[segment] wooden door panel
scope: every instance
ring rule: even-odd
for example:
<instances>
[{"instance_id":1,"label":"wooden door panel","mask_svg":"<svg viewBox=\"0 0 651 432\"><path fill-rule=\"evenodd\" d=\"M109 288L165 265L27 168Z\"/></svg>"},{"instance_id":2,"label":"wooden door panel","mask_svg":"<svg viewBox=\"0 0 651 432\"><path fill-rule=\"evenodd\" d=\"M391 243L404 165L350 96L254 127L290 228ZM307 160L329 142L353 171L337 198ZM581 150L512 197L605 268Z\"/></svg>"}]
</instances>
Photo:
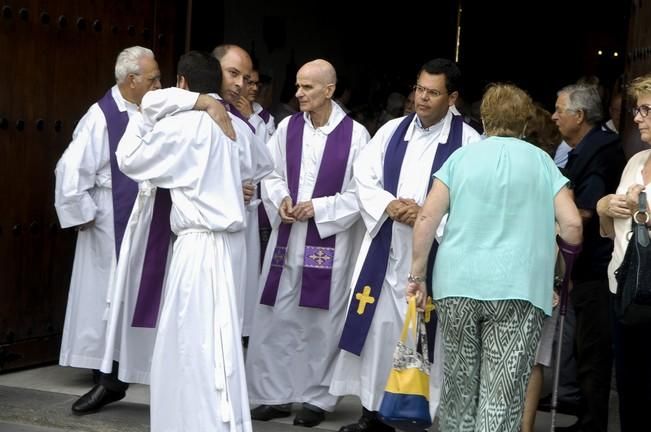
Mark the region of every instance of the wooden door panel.
<instances>
[{"instance_id":1,"label":"wooden door panel","mask_svg":"<svg viewBox=\"0 0 651 432\"><path fill-rule=\"evenodd\" d=\"M76 238L73 230L60 230L54 207L54 166L70 141L75 125L91 104L100 98L114 83L114 65L117 54L127 46L140 45L152 48L159 59L160 67L168 85L172 82L181 39L185 34L184 28L176 26L178 22L185 23L186 0L100 0L90 1L2 0L0 4L0 132L0 202L4 203L0 216L0 372L57 360ZM159 33L171 32L159 39Z\"/></svg>"}]
</instances>

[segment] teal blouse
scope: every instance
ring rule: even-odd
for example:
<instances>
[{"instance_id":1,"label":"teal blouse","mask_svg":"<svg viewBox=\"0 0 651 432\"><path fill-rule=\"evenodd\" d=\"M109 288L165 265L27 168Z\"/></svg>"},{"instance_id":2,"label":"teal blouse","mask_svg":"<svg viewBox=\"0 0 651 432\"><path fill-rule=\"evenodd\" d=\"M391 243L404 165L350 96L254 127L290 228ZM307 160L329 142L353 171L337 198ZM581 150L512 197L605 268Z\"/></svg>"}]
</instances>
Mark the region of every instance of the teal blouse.
<instances>
[{"instance_id":1,"label":"teal blouse","mask_svg":"<svg viewBox=\"0 0 651 432\"><path fill-rule=\"evenodd\" d=\"M568 182L547 154L533 145L515 138L490 137L477 143L463 147L454 153L434 176L448 186L450 198L449 216L434 265L433 284L434 300L449 297L465 297L481 300L496 300L519 299L527 301L551 315L552 292L556 254L554 197Z\"/></svg>"}]
</instances>

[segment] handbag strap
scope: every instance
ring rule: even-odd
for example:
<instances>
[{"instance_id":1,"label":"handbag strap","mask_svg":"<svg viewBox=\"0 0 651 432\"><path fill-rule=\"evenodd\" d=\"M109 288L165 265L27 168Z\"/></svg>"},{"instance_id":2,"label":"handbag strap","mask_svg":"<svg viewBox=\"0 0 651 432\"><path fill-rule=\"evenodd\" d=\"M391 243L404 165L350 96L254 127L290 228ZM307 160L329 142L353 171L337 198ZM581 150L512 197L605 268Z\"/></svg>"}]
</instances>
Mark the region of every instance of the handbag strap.
<instances>
[{"instance_id":1,"label":"handbag strap","mask_svg":"<svg viewBox=\"0 0 651 432\"><path fill-rule=\"evenodd\" d=\"M414 296L409 298L407 311L400 339L405 344L407 339L409 329L412 328L414 333L414 340L417 341L418 332L417 323L416 297Z\"/></svg>"},{"instance_id":2,"label":"handbag strap","mask_svg":"<svg viewBox=\"0 0 651 432\"><path fill-rule=\"evenodd\" d=\"M417 311L416 304L416 299L414 295L409 299L407 311L400 339L402 343L406 343L408 335L410 329L413 329L413 338L417 347L420 342L424 359L428 360L428 349L426 329L426 325L424 321L424 314Z\"/></svg>"},{"instance_id":3,"label":"handbag strap","mask_svg":"<svg viewBox=\"0 0 651 432\"><path fill-rule=\"evenodd\" d=\"M420 342L422 352L424 361L429 362L429 354L428 343L427 338L426 325L423 312L418 314L419 321L418 319L418 331Z\"/></svg>"},{"instance_id":4,"label":"handbag strap","mask_svg":"<svg viewBox=\"0 0 651 432\"><path fill-rule=\"evenodd\" d=\"M638 210L634 213L633 218L634 225L633 227L636 240L640 246L645 247L649 246L650 240L648 230L646 225L649 221L649 214L647 208L647 200L645 191L640 191L638 203L639 205Z\"/></svg>"}]
</instances>

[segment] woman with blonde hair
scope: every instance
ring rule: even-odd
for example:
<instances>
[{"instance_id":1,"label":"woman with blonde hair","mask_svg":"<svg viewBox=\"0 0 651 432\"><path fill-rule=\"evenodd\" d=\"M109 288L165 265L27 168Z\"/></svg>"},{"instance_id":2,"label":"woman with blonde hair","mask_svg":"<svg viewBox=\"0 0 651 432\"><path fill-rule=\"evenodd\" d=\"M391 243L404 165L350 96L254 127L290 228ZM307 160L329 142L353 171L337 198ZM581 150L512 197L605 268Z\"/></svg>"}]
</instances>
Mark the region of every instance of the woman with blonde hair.
<instances>
[{"instance_id":1,"label":"woman with blonde hair","mask_svg":"<svg viewBox=\"0 0 651 432\"><path fill-rule=\"evenodd\" d=\"M440 431L458 431L515 432L519 430L526 385L531 370L544 316L550 314L554 273L556 222L560 225L560 243L569 249L577 249L582 239L580 215L566 186L568 182L545 152L518 138L524 136L534 108L530 97L515 85L495 84L488 88L482 100L481 115L488 138L456 151L435 175L435 181L415 224L411 273L408 278L407 295L416 297L421 308L427 303L425 279L428 254L441 219L448 212L448 220L434 265L432 287L444 339L445 358L440 423Z\"/></svg>"},{"instance_id":2,"label":"woman with blonde hair","mask_svg":"<svg viewBox=\"0 0 651 432\"><path fill-rule=\"evenodd\" d=\"M613 327L613 335L615 350L615 366L619 403L621 432L637 431L648 423L648 409L651 404L651 345L648 338L651 333L651 324L626 325L615 319ZM647 149L635 154L628 162L622 174L620 182L614 194L607 195L597 202L597 208L602 236L614 239L614 249L608 269L609 289L614 296L617 292L617 282L615 278L615 272L621 264L628 244L628 234L631 229L631 216L638 209L640 192L645 190L648 198L651 191L651 149ZM641 140L651 146L651 73L632 80L627 91L636 103L632 111L634 121L640 133Z\"/></svg>"}]
</instances>

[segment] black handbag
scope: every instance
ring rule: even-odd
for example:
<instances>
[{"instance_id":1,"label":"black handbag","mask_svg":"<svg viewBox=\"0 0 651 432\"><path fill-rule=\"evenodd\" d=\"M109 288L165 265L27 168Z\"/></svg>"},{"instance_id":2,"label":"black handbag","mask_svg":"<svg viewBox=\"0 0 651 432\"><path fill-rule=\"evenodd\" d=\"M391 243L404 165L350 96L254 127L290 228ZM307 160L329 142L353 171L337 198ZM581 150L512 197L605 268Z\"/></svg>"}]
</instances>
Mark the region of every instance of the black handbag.
<instances>
[{"instance_id":1,"label":"black handbag","mask_svg":"<svg viewBox=\"0 0 651 432\"><path fill-rule=\"evenodd\" d=\"M647 207L647 201L645 192L641 192L639 198L639 210L633 215L632 222L631 236L620 267L615 272L615 277L617 281L617 292L614 305L616 317L625 325L651 324L651 239L646 224L649 220L649 215Z\"/></svg>"}]
</instances>

